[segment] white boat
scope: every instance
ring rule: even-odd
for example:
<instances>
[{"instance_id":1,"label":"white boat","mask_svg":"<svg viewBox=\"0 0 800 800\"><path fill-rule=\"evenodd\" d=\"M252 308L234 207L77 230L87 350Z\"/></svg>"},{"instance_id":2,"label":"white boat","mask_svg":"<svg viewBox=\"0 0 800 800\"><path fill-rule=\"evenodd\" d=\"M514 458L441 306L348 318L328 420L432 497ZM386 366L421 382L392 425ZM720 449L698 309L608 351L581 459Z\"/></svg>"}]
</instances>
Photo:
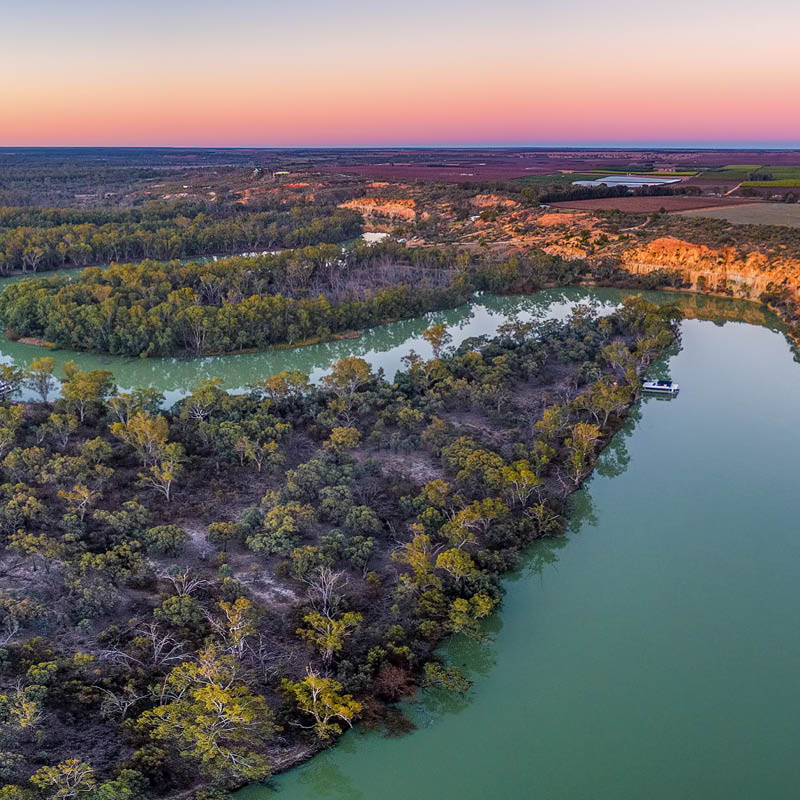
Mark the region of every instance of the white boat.
<instances>
[{"instance_id":1,"label":"white boat","mask_svg":"<svg viewBox=\"0 0 800 800\"><path fill-rule=\"evenodd\" d=\"M677 395L679 392L680 388L678 384L671 381L659 380L654 381L645 381L642 387L643 391L660 394Z\"/></svg>"}]
</instances>

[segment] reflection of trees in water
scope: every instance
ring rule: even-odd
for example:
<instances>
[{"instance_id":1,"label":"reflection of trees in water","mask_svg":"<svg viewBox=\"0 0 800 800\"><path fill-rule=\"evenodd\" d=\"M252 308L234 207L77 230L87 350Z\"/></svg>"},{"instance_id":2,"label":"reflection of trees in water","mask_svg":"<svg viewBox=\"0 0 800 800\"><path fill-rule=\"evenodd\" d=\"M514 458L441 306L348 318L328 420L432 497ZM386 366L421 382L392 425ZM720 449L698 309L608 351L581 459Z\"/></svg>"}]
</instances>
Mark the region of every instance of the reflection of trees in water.
<instances>
[{"instance_id":1,"label":"reflection of trees in water","mask_svg":"<svg viewBox=\"0 0 800 800\"><path fill-rule=\"evenodd\" d=\"M603 477L616 477L622 475L626 470L630 461L630 456L627 449L624 436L616 436L610 446L602 453L596 467L596 472Z\"/></svg>"},{"instance_id":2,"label":"reflection of trees in water","mask_svg":"<svg viewBox=\"0 0 800 800\"><path fill-rule=\"evenodd\" d=\"M558 562L558 551L566 547L569 541L566 536L561 535L544 538L536 541L525 554L524 560L519 574L525 578L542 574L546 567L552 566Z\"/></svg>"},{"instance_id":3,"label":"reflection of trees in water","mask_svg":"<svg viewBox=\"0 0 800 800\"><path fill-rule=\"evenodd\" d=\"M579 489L570 496L568 504L567 519L567 528L571 533L576 533L582 528L588 526L594 527L598 524L598 520L592 497L588 490L584 489Z\"/></svg>"},{"instance_id":4,"label":"reflection of trees in water","mask_svg":"<svg viewBox=\"0 0 800 800\"><path fill-rule=\"evenodd\" d=\"M469 707L471 703L470 693L461 693L440 688L429 688L423 690L422 704L422 714L427 715L438 716L461 713ZM472 671L460 666L462 674L466 676ZM449 662L448 666L453 666Z\"/></svg>"},{"instance_id":5,"label":"reflection of trees in water","mask_svg":"<svg viewBox=\"0 0 800 800\"><path fill-rule=\"evenodd\" d=\"M447 642L444 655L447 666L457 666L468 679L473 680L478 676L487 676L496 662L496 637L504 625L500 613L493 613L483 622L481 629L486 635L480 640L470 639L462 635L451 637Z\"/></svg>"},{"instance_id":6,"label":"reflection of trees in water","mask_svg":"<svg viewBox=\"0 0 800 800\"><path fill-rule=\"evenodd\" d=\"M336 764L330 753L322 753L316 755L310 764L299 768L299 775L298 782L303 788L303 796L307 798L338 798L342 800L361 800L365 795ZM337 749L353 752L354 746L349 742L350 736L338 740ZM280 790L274 796L280 796Z\"/></svg>"},{"instance_id":7,"label":"reflection of trees in water","mask_svg":"<svg viewBox=\"0 0 800 800\"><path fill-rule=\"evenodd\" d=\"M52 351L60 369L67 360L75 360L80 369L110 369L122 391L149 385L165 393L169 404L186 395L202 380L220 376L228 389L236 391L284 369L298 369L318 380L334 361L349 356L365 357L377 367L385 363L389 379L394 369L400 366L400 357L415 348L423 355L429 354L428 345L419 337L423 329L444 321L451 329L456 347L468 336L493 335L499 324L525 316L535 319L566 316L575 303L599 302L601 313L617 304L628 292L604 288L568 287L546 290L529 295L501 296L481 294L472 301L457 308L431 312L416 317L367 329L360 338L331 341L309 346L235 355L216 356L187 359L175 358L141 359L59 350ZM718 320L741 319L777 330L777 318L755 303L695 295L660 292L642 292L645 296L658 302L678 303L687 315ZM0 339L0 360L25 367L44 353L41 348ZM658 378L667 378L665 358L654 364L651 374Z\"/></svg>"}]
</instances>

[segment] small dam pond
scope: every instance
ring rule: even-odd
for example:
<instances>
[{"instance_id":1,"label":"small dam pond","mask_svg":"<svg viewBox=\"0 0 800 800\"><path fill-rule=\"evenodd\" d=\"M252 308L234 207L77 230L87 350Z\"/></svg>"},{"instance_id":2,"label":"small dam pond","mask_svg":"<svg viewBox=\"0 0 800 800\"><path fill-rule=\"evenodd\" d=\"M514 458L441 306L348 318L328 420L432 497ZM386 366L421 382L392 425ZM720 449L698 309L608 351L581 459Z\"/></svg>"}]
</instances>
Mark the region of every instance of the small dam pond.
<instances>
[{"instance_id":1,"label":"small dam pond","mask_svg":"<svg viewBox=\"0 0 800 800\"><path fill-rule=\"evenodd\" d=\"M573 498L568 535L535 544L519 572L509 577L503 607L485 626L490 639L479 644L453 639L442 650L447 660L460 666L475 683L465 698L427 691L404 707L418 729L398 739L356 730L347 733L336 746L263 786L250 786L236 800L484 800L488 798L525 798L529 800L751 800L781 800L796 796L800 772L795 743L800 740L800 638L796 621L800 598L800 531L797 526L800 369L776 322L753 305L742 308L720 300L706 304L682 324L682 345L656 366L652 374L677 380L683 389L677 399L645 398L602 456L597 472ZM732 321L737 314L755 324Z\"/></svg>"}]
</instances>

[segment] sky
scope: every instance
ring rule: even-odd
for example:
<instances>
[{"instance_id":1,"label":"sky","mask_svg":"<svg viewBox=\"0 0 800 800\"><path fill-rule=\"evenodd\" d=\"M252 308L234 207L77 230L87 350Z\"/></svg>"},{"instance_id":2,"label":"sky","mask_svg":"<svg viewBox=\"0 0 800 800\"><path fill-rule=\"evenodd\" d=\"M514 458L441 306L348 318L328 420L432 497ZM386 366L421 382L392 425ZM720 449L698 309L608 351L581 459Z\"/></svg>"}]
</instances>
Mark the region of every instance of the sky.
<instances>
[{"instance_id":1,"label":"sky","mask_svg":"<svg viewBox=\"0 0 800 800\"><path fill-rule=\"evenodd\" d=\"M192 0L0 0L0 146L292 146L576 145L800 146L800 4L795 0L563 0L545 3L538 0L370 0Z\"/></svg>"}]
</instances>

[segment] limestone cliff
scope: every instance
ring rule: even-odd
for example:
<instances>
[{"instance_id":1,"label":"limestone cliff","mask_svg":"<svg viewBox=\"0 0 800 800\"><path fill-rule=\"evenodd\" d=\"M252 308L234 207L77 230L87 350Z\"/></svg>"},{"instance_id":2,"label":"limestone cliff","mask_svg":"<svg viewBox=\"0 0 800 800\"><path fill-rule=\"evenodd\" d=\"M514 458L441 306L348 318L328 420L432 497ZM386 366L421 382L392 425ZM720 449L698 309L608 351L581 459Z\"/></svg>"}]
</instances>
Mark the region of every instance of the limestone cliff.
<instances>
[{"instance_id":1,"label":"limestone cliff","mask_svg":"<svg viewBox=\"0 0 800 800\"><path fill-rule=\"evenodd\" d=\"M359 211L365 217L378 217L413 221L417 216L414 199L409 199L382 197L362 197L342 203L339 207ZM428 216L423 213L422 218Z\"/></svg>"},{"instance_id":2,"label":"limestone cliff","mask_svg":"<svg viewBox=\"0 0 800 800\"><path fill-rule=\"evenodd\" d=\"M758 252L743 254L735 248L713 249L677 239L664 237L643 245L624 250L620 253L623 268L635 274L643 274L662 269L678 272L693 289L717 292L729 292L738 297L757 300L770 284L786 287L796 300L800 300L800 260L778 255L768 255Z\"/></svg>"}]
</instances>

